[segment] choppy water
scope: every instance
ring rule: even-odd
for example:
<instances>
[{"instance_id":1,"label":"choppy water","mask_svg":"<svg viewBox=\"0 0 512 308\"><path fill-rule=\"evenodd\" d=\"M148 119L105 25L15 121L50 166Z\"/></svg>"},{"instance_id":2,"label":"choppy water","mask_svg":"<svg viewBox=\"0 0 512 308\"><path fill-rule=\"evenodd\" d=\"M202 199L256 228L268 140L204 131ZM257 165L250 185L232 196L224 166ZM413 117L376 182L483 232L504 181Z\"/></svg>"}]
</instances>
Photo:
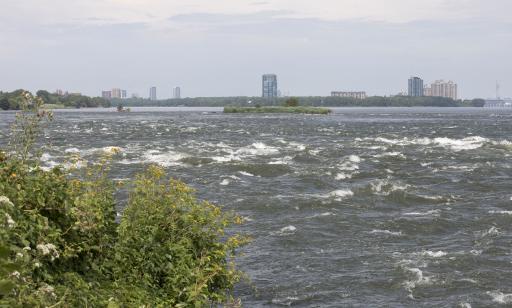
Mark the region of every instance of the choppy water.
<instances>
[{"instance_id":1,"label":"choppy water","mask_svg":"<svg viewBox=\"0 0 512 308\"><path fill-rule=\"evenodd\" d=\"M512 304L512 110L405 108L338 109L331 116L277 115L224 115L217 109L136 108L131 114L88 110L58 112L46 135L54 147L43 156L48 167L62 161L68 153L78 152L86 158L93 159L94 153L111 146L122 148L122 156L114 165L113 178L129 179L147 163L156 163L167 167L170 173L197 188L199 196L237 211L249 220L240 231L250 234L254 239L238 260L239 266L250 276L253 285L241 284L236 291L247 307L275 306L330 307L358 306L363 307L480 307ZM0 127L4 133L13 113L0 113Z\"/></svg>"}]
</instances>

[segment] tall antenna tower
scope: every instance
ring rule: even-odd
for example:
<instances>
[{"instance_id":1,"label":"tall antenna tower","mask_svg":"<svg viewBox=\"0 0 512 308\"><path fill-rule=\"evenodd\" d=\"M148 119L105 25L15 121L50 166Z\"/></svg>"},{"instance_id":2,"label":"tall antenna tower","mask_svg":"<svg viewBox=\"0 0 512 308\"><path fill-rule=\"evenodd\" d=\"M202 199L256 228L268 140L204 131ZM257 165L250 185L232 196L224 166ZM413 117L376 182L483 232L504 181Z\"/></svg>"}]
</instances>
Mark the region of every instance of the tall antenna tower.
<instances>
[{"instance_id":1,"label":"tall antenna tower","mask_svg":"<svg viewBox=\"0 0 512 308\"><path fill-rule=\"evenodd\" d=\"M496 99L499 100L500 98L500 85L498 81L496 81Z\"/></svg>"}]
</instances>

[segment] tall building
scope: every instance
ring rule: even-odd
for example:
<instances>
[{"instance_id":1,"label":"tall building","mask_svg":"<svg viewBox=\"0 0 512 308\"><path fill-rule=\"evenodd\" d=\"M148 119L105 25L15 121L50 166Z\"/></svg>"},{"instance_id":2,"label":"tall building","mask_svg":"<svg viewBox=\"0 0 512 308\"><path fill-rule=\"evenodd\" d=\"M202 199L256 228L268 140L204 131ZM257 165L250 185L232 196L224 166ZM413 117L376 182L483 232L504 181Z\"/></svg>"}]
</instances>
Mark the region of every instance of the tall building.
<instances>
[{"instance_id":1,"label":"tall building","mask_svg":"<svg viewBox=\"0 0 512 308\"><path fill-rule=\"evenodd\" d=\"M442 97L453 98L451 99L457 100L458 96L458 87L456 83L452 81L445 82L444 80L436 80L435 82L431 84L431 96Z\"/></svg>"},{"instance_id":2,"label":"tall building","mask_svg":"<svg viewBox=\"0 0 512 308\"><path fill-rule=\"evenodd\" d=\"M121 98L121 89L117 88L113 88L111 92L111 97L114 98Z\"/></svg>"},{"instance_id":3,"label":"tall building","mask_svg":"<svg viewBox=\"0 0 512 308\"><path fill-rule=\"evenodd\" d=\"M154 86L150 88L149 98L151 101L155 101L157 100L156 89L157 91L156 86L155 88Z\"/></svg>"},{"instance_id":4,"label":"tall building","mask_svg":"<svg viewBox=\"0 0 512 308\"><path fill-rule=\"evenodd\" d=\"M345 97L359 99L363 99L367 98L367 96L366 92L362 91L358 92L350 92L336 91L332 91L331 94L332 97Z\"/></svg>"},{"instance_id":5,"label":"tall building","mask_svg":"<svg viewBox=\"0 0 512 308\"><path fill-rule=\"evenodd\" d=\"M417 97L423 96L424 94L424 88L423 81L421 78L417 77L411 77L408 82L408 96Z\"/></svg>"},{"instance_id":6,"label":"tall building","mask_svg":"<svg viewBox=\"0 0 512 308\"><path fill-rule=\"evenodd\" d=\"M262 78L262 97L265 98L275 98L278 96L278 92L277 77L275 74L264 74Z\"/></svg>"},{"instance_id":7,"label":"tall building","mask_svg":"<svg viewBox=\"0 0 512 308\"><path fill-rule=\"evenodd\" d=\"M122 99L126 99L127 97L127 90L121 90L121 97Z\"/></svg>"},{"instance_id":8,"label":"tall building","mask_svg":"<svg viewBox=\"0 0 512 308\"><path fill-rule=\"evenodd\" d=\"M111 99L112 97L112 91L102 91L102 98L107 99Z\"/></svg>"},{"instance_id":9,"label":"tall building","mask_svg":"<svg viewBox=\"0 0 512 308\"><path fill-rule=\"evenodd\" d=\"M181 97L181 88L178 86L173 88L173 98L176 99L180 99Z\"/></svg>"}]
</instances>

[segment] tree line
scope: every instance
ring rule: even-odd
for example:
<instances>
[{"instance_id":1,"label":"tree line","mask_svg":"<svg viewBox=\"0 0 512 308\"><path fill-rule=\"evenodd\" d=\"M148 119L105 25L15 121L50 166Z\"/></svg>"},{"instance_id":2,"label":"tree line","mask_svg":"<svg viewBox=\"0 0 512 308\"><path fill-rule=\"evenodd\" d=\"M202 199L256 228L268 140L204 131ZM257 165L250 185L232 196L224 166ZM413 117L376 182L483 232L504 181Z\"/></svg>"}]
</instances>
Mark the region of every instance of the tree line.
<instances>
[{"instance_id":1,"label":"tree line","mask_svg":"<svg viewBox=\"0 0 512 308\"><path fill-rule=\"evenodd\" d=\"M486 101L482 99L462 100L454 100L450 98L440 97L419 97L397 96L390 97L374 96L363 99L340 97L332 97L297 97L298 103L302 106L331 107L412 107L421 106L444 107L483 107ZM285 97L270 99L259 97L250 97L241 96L237 97L205 97L174 99L152 101L148 99L138 98L125 99L121 100L117 99L112 100L112 105L135 106L160 106L175 107L180 106L191 107L195 106L206 107L217 107L234 106L238 107L263 106L283 106L289 98Z\"/></svg>"},{"instance_id":2,"label":"tree line","mask_svg":"<svg viewBox=\"0 0 512 308\"><path fill-rule=\"evenodd\" d=\"M90 97L79 94L68 94L60 95L55 93L51 93L45 90L40 90L36 92L36 96L42 100L46 105L65 108L77 108L100 107L110 107L111 105L110 101L100 97ZM23 94L27 91L21 89L10 92L0 92L0 109L5 110L19 110L24 99Z\"/></svg>"}]
</instances>

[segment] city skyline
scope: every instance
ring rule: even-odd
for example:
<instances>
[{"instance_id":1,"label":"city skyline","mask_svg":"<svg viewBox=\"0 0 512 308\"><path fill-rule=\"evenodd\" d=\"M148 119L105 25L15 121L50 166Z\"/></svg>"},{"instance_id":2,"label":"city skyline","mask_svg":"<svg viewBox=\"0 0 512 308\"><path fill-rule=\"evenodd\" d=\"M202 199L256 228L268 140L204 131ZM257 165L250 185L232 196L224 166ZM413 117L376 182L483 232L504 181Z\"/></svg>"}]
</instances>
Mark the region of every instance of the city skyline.
<instances>
[{"instance_id":1,"label":"city skyline","mask_svg":"<svg viewBox=\"0 0 512 308\"><path fill-rule=\"evenodd\" d=\"M404 76L417 75L426 80L458 80L460 98L495 97L495 81L500 80L502 97L512 96L512 63L507 52L512 46L509 18L506 13L512 9L512 1L496 0L490 5L484 0L444 0L412 3L404 0L373 1L369 0L320 0L314 4L287 0L261 2L220 0L222 4L216 4L203 0L191 0L184 4L177 1L111 2L100 0L65 2L61 0L25 0L4 2L0 17L0 66L10 74L0 75L0 90L11 91L20 88L32 90L61 88L96 96L105 85L121 85L133 93L146 93L149 86L154 85L161 89L168 89L168 84L178 84L187 90L187 96L260 96L260 75L268 70L280 76L280 88L296 96L327 95L334 89L365 89L368 95L392 95L407 89L403 85Z\"/></svg>"}]
</instances>

